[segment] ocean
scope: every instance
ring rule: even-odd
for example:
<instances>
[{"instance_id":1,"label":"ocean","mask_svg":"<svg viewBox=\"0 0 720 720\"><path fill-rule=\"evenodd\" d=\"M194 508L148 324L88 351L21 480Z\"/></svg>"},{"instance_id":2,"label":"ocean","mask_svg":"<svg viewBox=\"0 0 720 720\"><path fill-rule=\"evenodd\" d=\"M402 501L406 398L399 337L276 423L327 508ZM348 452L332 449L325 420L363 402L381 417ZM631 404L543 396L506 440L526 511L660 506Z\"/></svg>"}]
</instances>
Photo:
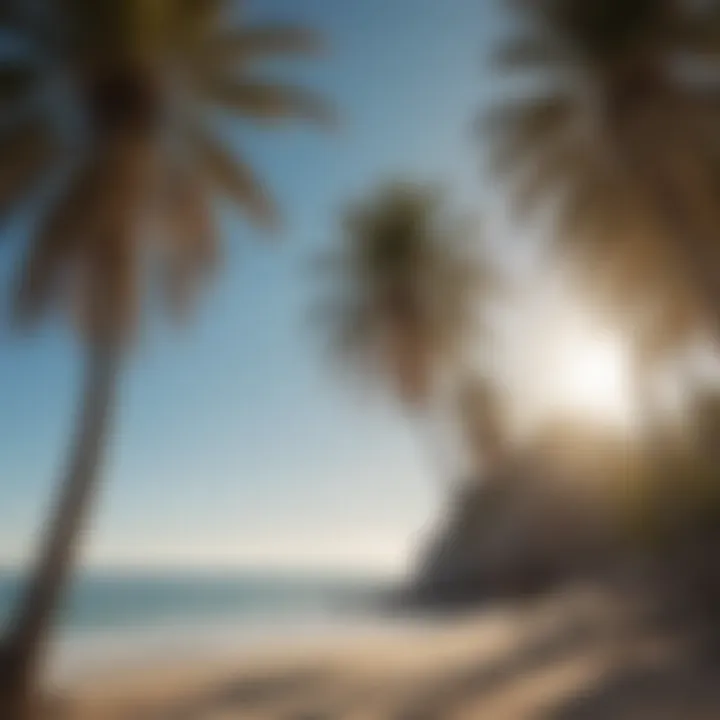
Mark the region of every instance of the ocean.
<instances>
[{"instance_id":1,"label":"ocean","mask_svg":"<svg viewBox=\"0 0 720 720\"><path fill-rule=\"evenodd\" d=\"M383 623L383 605L398 583L379 577L330 574L245 571L161 571L144 571L84 572L74 582L58 617L51 661L53 675L62 679L90 669L97 670L122 662L135 663L157 655L212 652L252 643L266 643L276 639L286 641L289 636L317 636L340 629L364 628ZM5 627L21 586L21 578L16 572L0 571L0 626Z\"/></svg>"}]
</instances>

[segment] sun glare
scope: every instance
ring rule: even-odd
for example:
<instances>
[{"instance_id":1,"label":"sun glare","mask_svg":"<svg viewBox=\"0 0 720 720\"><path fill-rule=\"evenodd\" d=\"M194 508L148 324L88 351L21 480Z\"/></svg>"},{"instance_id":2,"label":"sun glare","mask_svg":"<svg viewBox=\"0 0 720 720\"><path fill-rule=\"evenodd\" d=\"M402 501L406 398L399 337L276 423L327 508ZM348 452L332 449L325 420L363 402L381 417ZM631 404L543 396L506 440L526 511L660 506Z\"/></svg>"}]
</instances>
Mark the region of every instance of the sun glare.
<instances>
[{"instance_id":1,"label":"sun glare","mask_svg":"<svg viewBox=\"0 0 720 720\"><path fill-rule=\"evenodd\" d=\"M562 339L552 348L549 369L553 377L547 390L551 393L550 402L560 409L590 415L599 420L621 421L628 417L630 410L630 399L627 357L623 345L611 337L575 331Z\"/></svg>"},{"instance_id":2,"label":"sun glare","mask_svg":"<svg viewBox=\"0 0 720 720\"><path fill-rule=\"evenodd\" d=\"M629 428L635 425L637 419L634 398L630 349L628 341L591 308L583 305L554 277L532 289L517 305L517 316L508 323L509 353L502 358L500 368L513 392L515 418L519 428L532 432L541 424L555 418L583 423L587 422Z\"/></svg>"}]
</instances>

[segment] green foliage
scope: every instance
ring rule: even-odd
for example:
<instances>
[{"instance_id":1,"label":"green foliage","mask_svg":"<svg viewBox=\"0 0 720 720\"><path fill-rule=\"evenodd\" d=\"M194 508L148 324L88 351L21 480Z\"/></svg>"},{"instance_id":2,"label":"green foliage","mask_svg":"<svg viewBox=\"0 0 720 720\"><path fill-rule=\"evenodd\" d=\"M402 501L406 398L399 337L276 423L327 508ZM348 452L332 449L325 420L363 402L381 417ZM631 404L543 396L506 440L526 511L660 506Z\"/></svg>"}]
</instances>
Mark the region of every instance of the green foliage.
<instances>
[{"instance_id":1,"label":"green foliage","mask_svg":"<svg viewBox=\"0 0 720 720\"><path fill-rule=\"evenodd\" d=\"M720 531L720 433L720 397L714 391L698 397L681 436L678 429L675 435L657 437L646 450L641 472L634 478L634 485L627 497L627 504L623 509L629 522L630 537L651 553L661 552L695 538L708 537Z\"/></svg>"},{"instance_id":2,"label":"green foliage","mask_svg":"<svg viewBox=\"0 0 720 720\"><path fill-rule=\"evenodd\" d=\"M22 2L7 2L0 17L0 32L12 38L17 51L0 53L0 103L4 118L0 132L0 213L54 190L47 205L35 204L38 218L21 271L17 301L18 318L33 322L55 309L71 311L89 341L121 343L132 337L146 276L162 275L164 292L173 307L185 306L219 255L212 206L217 195L222 193L262 227L270 226L278 214L265 189L248 166L217 139L213 123L224 113L234 120L264 121L298 118L326 121L332 115L321 99L309 92L255 77L258 61L279 56L308 55L321 47L314 32L285 25L246 27L243 12L224 0L59 0L26 7Z\"/></svg>"},{"instance_id":3,"label":"green foliage","mask_svg":"<svg viewBox=\"0 0 720 720\"><path fill-rule=\"evenodd\" d=\"M343 220L344 235L340 246L321 259L321 267L330 284L320 308L334 350L344 363L371 375L388 379L397 393L407 402L414 403L426 399L439 375L448 370L456 370L466 357L467 343L476 339L478 306L497 286L498 279L489 266L481 261L471 244L475 239L462 221L450 212L441 193L435 188L400 183L381 187L368 200L348 208Z\"/></svg>"},{"instance_id":4,"label":"green foliage","mask_svg":"<svg viewBox=\"0 0 720 720\"><path fill-rule=\"evenodd\" d=\"M667 0L583 0L519 0L517 32L497 51L496 62L507 74L534 79L533 89L493 109L484 126L493 144L493 168L510 183L517 212L523 219L550 208L555 218L555 248L563 260L569 259L579 286L632 333L644 358L662 356L708 325L719 300L707 279L720 258L711 245L718 225L716 170L719 162L717 82L702 83L678 70L678 62L693 61L715 79L720 36L719 15L711 2L701 6Z\"/></svg>"}]
</instances>

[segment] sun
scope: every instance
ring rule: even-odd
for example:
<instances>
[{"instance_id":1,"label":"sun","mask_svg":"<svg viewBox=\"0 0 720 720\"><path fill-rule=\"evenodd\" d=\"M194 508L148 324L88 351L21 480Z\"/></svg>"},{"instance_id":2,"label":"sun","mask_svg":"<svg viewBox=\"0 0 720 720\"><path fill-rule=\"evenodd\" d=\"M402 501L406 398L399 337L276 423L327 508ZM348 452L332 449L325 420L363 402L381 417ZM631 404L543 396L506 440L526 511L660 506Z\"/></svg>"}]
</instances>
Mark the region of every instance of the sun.
<instances>
[{"instance_id":1,"label":"sun","mask_svg":"<svg viewBox=\"0 0 720 720\"><path fill-rule=\"evenodd\" d=\"M558 339L550 351L548 373L547 401L557 409L587 416L600 420L621 421L627 418L631 412L628 356L625 348L619 340L608 335L575 329Z\"/></svg>"},{"instance_id":2,"label":"sun","mask_svg":"<svg viewBox=\"0 0 720 720\"><path fill-rule=\"evenodd\" d=\"M531 432L549 420L560 418L573 422L599 424L630 430L637 422L633 376L632 345L629 338L593 307L581 302L560 282L544 279L537 285L529 284L507 323L507 351L500 356L499 373L512 390L513 414L519 429Z\"/></svg>"}]
</instances>

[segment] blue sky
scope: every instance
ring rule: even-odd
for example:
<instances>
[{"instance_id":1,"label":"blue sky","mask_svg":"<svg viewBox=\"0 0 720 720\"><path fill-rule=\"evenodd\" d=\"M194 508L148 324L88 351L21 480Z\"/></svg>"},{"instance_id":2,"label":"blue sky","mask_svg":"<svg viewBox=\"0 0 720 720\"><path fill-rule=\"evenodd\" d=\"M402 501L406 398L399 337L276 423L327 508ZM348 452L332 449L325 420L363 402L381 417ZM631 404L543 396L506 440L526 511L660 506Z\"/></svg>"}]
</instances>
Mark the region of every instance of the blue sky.
<instances>
[{"instance_id":1,"label":"blue sky","mask_svg":"<svg viewBox=\"0 0 720 720\"><path fill-rule=\"evenodd\" d=\"M334 370L306 316L318 283L307 269L314 252L335 240L338 208L385 178L404 175L446 182L468 207L481 209L488 202L470 132L476 110L495 88L482 71L482 53L498 26L492 2L473 0L248 0L248 11L258 19L298 20L325 33L331 47L328 57L291 66L289 75L331 96L341 112L342 128L329 135L302 128L262 133L239 127L232 137L267 180L285 214L281 237L268 242L237 218L224 218L226 262L187 325L179 329L153 318L127 369L103 490L86 547L86 558L93 563L293 564L397 567L436 513L439 499L432 460L419 448L414 428L389 400L353 390ZM32 535L42 521L64 452L78 394L81 364L78 345L67 327L58 322L25 339L3 329L0 333L0 562L16 562L29 552ZM0 256L2 279L11 277L12 239Z\"/></svg>"}]
</instances>

